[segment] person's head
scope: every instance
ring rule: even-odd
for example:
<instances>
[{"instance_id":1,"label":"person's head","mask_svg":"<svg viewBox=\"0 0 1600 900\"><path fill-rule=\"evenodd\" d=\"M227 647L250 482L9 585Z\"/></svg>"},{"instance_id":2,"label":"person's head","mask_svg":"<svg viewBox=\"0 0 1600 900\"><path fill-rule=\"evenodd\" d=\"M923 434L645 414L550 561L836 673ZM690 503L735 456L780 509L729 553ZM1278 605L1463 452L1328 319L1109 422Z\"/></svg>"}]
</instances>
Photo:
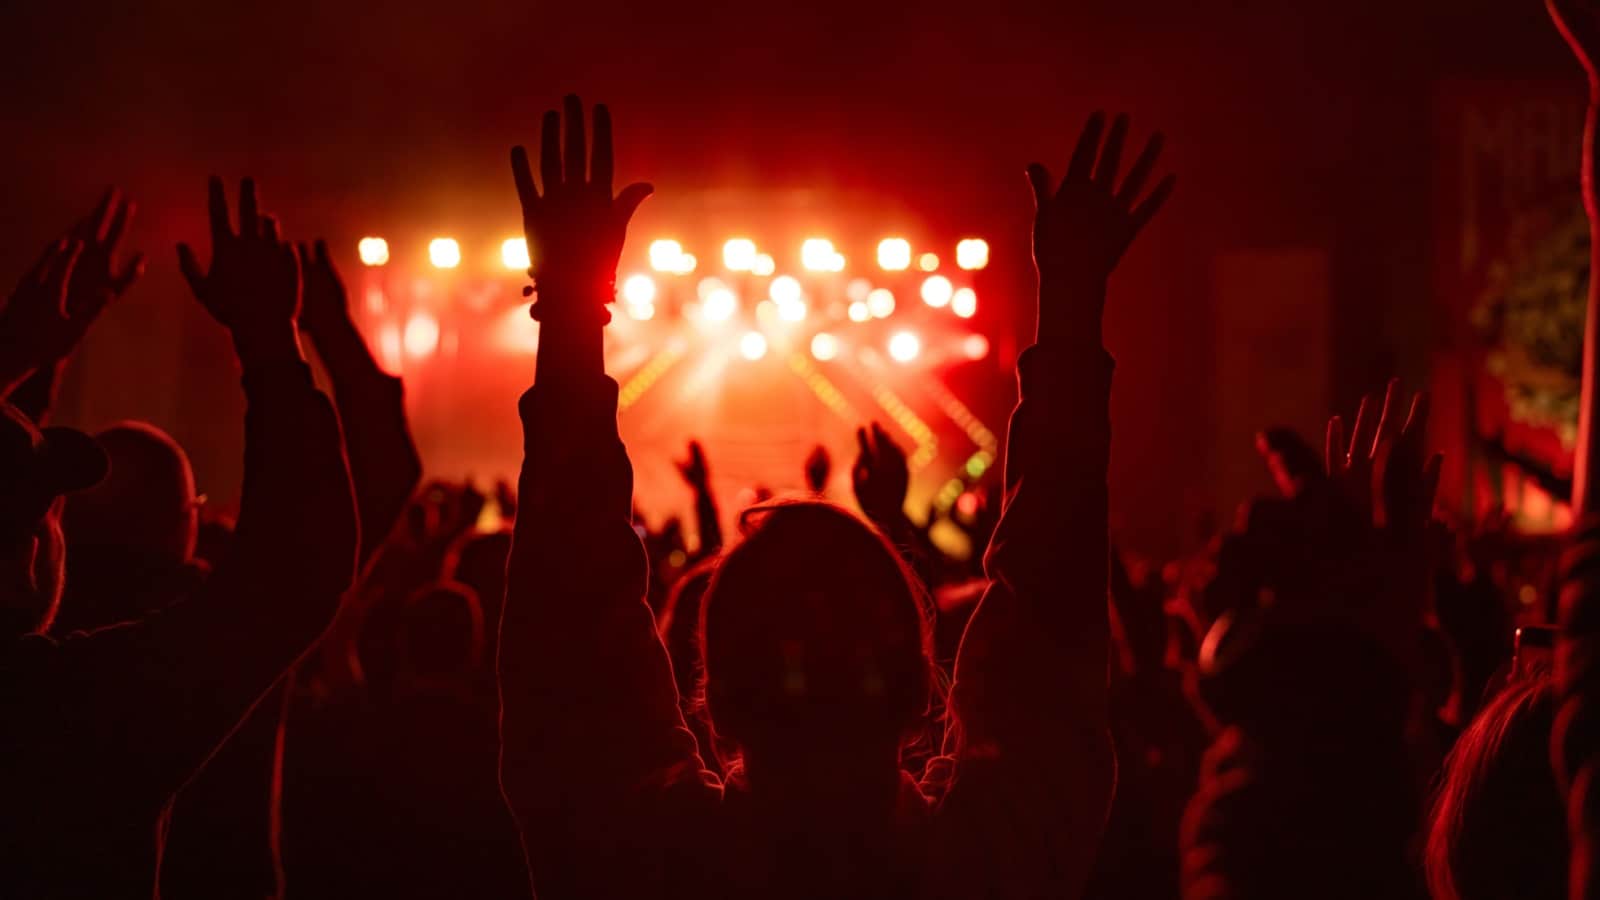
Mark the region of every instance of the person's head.
<instances>
[{"instance_id":1,"label":"person's head","mask_svg":"<svg viewBox=\"0 0 1600 900\"><path fill-rule=\"evenodd\" d=\"M778 502L748 509L739 517L743 539L722 559L707 589L700 614L705 703L716 736L737 746L749 772L758 757L762 768L805 780L848 766L872 766L898 751L924 727L935 682L930 646L930 615L925 594L886 538L862 520L831 503L811 500Z\"/></svg>"},{"instance_id":2,"label":"person's head","mask_svg":"<svg viewBox=\"0 0 1600 900\"><path fill-rule=\"evenodd\" d=\"M67 428L40 429L11 404L0 402L0 497L5 499L0 508L0 639L49 629L59 606L63 582L65 550L59 523L62 495L91 486L106 475L106 456L86 434Z\"/></svg>"},{"instance_id":3,"label":"person's head","mask_svg":"<svg viewBox=\"0 0 1600 900\"><path fill-rule=\"evenodd\" d=\"M473 591L464 585L441 581L420 588L403 599L373 611L365 623L358 641L361 665L370 683L379 694L417 690L465 690L482 669L485 642L482 610Z\"/></svg>"},{"instance_id":4,"label":"person's head","mask_svg":"<svg viewBox=\"0 0 1600 900\"><path fill-rule=\"evenodd\" d=\"M445 562L444 573L446 578L471 588L478 599L488 628L497 630L500 611L505 593L507 565L512 539L509 529L485 533L469 532L457 541Z\"/></svg>"},{"instance_id":5,"label":"person's head","mask_svg":"<svg viewBox=\"0 0 1600 900\"><path fill-rule=\"evenodd\" d=\"M128 420L98 433L95 438L110 460L109 474L96 488L74 495L67 502L62 526L73 553L138 560L161 566L177 566L189 562L195 552L200 501L196 493L194 475L187 454L166 432L147 423Z\"/></svg>"},{"instance_id":6,"label":"person's head","mask_svg":"<svg viewBox=\"0 0 1600 900\"><path fill-rule=\"evenodd\" d=\"M1514 681L1486 704L1456 742L1443 767L1433 807L1425 856L1427 879L1433 897L1443 900L1516 897L1528 900L1560 900L1567 896L1568 839L1563 798L1550 767L1550 738L1556 711L1555 689L1549 677L1540 675Z\"/></svg>"}]
</instances>

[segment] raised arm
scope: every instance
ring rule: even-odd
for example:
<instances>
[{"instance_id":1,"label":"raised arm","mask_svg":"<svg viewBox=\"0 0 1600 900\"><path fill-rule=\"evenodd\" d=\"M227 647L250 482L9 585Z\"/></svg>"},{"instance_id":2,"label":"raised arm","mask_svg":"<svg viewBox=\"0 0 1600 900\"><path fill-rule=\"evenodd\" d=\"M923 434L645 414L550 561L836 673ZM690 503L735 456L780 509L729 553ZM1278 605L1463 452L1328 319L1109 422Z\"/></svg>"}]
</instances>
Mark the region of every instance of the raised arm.
<instances>
[{"instance_id":1,"label":"raised arm","mask_svg":"<svg viewBox=\"0 0 1600 900\"><path fill-rule=\"evenodd\" d=\"M679 472L694 494L697 532L699 545L694 556L695 561L715 556L723 546L723 537L717 504L710 483L710 476L703 449L698 441L689 441L687 460L678 464Z\"/></svg>"},{"instance_id":2,"label":"raised arm","mask_svg":"<svg viewBox=\"0 0 1600 900\"><path fill-rule=\"evenodd\" d=\"M511 158L539 297L531 311L542 327L535 385L520 400L526 445L497 655L501 702L501 785L521 826L537 892L541 897L596 896L595 879L606 876L598 861L633 858L626 848L640 833L644 805L657 790L700 771L693 738L682 722L670 667L645 600L647 562L630 522L632 471L617 429L617 385L603 371L602 334L627 221L652 188L637 183L612 196L611 123L605 106L595 107L593 163L587 176L583 109L576 97L567 97L564 155L558 114L544 117L540 161L542 192L536 190L525 150L515 147Z\"/></svg>"},{"instance_id":3,"label":"raised arm","mask_svg":"<svg viewBox=\"0 0 1600 900\"><path fill-rule=\"evenodd\" d=\"M987 803L978 793L1010 794L1022 805L1011 812L1049 851L1016 862L1022 884L1048 883L1065 897L1082 889L1111 797L1115 767L1107 720L1108 631L1107 600L1109 558L1107 472L1110 442L1109 405L1112 361L1101 344L1101 322L1108 278L1133 237L1163 203L1173 186L1169 176L1144 200L1139 199L1160 151L1161 137L1153 138L1118 187L1119 163L1129 123L1119 116L1106 135L1103 115L1091 116L1059 187L1037 163L1027 169L1035 197L1034 255L1039 277L1037 341L1018 359L1021 399L1011 419L1005 462L1005 499L1000 522L986 554L986 568L992 583L967 627L958 655L951 699L966 735L957 760L963 772L949 801L954 813Z\"/></svg>"},{"instance_id":4,"label":"raised arm","mask_svg":"<svg viewBox=\"0 0 1600 900\"><path fill-rule=\"evenodd\" d=\"M239 234L232 233L221 182L213 178L211 192L214 251L210 271L203 273L188 246L179 246L183 271L203 304L230 332L241 363L246 397L244 484L235 550L198 597L138 621L53 642L38 637L23 655L33 683L58 685L41 708L27 708L11 725L45 737L34 745L46 749L71 743L79 761L87 747L105 751L97 764L60 774L78 784L74 796L95 796L94 781L107 797L134 797L153 811L195 770L286 667L320 635L352 577L357 536L352 495L333 409L315 387L300 351L295 321L301 287L292 249L276 239L276 224L256 212L253 185L246 179L241 196Z\"/></svg>"},{"instance_id":5,"label":"raised arm","mask_svg":"<svg viewBox=\"0 0 1600 900\"><path fill-rule=\"evenodd\" d=\"M364 565L389 536L421 479L422 465L409 428L401 380L381 370L350 316L346 289L329 256L326 242L318 239L313 246L298 244L298 254L304 285L303 326L332 383L334 401L341 425L354 488L361 531L360 561Z\"/></svg>"}]
</instances>

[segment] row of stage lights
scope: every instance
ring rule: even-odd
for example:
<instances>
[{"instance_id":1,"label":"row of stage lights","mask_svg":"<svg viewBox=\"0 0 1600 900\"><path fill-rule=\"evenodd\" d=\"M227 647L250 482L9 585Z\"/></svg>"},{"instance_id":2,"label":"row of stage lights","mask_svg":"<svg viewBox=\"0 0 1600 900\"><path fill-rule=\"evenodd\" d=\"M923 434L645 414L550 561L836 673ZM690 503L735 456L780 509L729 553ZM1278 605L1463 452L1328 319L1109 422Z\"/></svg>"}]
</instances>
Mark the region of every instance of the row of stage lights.
<instances>
[{"instance_id":1,"label":"row of stage lights","mask_svg":"<svg viewBox=\"0 0 1600 900\"><path fill-rule=\"evenodd\" d=\"M745 272L764 277L773 275L777 269L773 256L759 251L753 239L734 237L723 244L723 265L730 272ZM650 243L648 254L651 268L658 272L679 275L692 274L698 266L698 259L676 240L660 239ZM815 237L802 242L800 257L802 267L813 272L841 272L845 267L845 258L828 239ZM904 238L888 237L877 245L877 263L884 271L904 271L912 268L913 254L911 243ZM987 242L979 238L967 238L958 242L955 251L956 265L963 270L979 270L988 266L989 248ZM437 237L428 242L429 264L442 269L458 268L462 261L460 242L448 237ZM506 269L524 272L531 266L531 259L525 238L512 237L501 243L501 260ZM374 267L387 265L391 259L389 243L382 237L364 237L358 243L359 258L364 265ZM935 252L916 254L916 267L925 272L937 271L941 260Z\"/></svg>"}]
</instances>

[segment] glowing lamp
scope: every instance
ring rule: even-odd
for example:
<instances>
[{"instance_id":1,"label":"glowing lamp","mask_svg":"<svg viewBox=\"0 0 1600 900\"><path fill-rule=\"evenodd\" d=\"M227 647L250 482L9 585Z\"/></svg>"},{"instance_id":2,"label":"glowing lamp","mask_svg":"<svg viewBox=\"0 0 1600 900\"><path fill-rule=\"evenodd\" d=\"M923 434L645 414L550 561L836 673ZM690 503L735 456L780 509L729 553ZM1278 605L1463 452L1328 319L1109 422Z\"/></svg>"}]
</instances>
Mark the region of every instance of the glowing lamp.
<instances>
[{"instance_id":1,"label":"glowing lamp","mask_svg":"<svg viewBox=\"0 0 1600 900\"><path fill-rule=\"evenodd\" d=\"M977 270L985 268L989 259L989 247L986 241L976 238L970 238L959 241L956 248L956 263L962 270Z\"/></svg>"},{"instance_id":2,"label":"glowing lamp","mask_svg":"<svg viewBox=\"0 0 1600 900\"><path fill-rule=\"evenodd\" d=\"M683 250L682 246L677 240L663 239L653 241L649 246L648 253L651 269L662 272L677 272Z\"/></svg>"},{"instance_id":3,"label":"glowing lamp","mask_svg":"<svg viewBox=\"0 0 1600 900\"><path fill-rule=\"evenodd\" d=\"M754 270L758 254L755 243L751 240L744 238L732 238L725 243L723 249L723 258L725 267L731 271L749 271Z\"/></svg>"},{"instance_id":4,"label":"glowing lamp","mask_svg":"<svg viewBox=\"0 0 1600 900\"><path fill-rule=\"evenodd\" d=\"M951 298L950 305L952 310L959 318L970 318L975 314L977 306L977 298L974 290L966 286L955 291Z\"/></svg>"},{"instance_id":5,"label":"glowing lamp","mask_svg":"<svg viewBox=\"0 0 1600 900\"><path fill-rule=\"evenodd\" d=\"M875 318L886 318L894 312L896 305L895 297L892 292L884 288L878 288L869 293L866 303L867 308L871 316Z\"/></svg>"},{"instance_id":6,"label":"glowing lamp","mask_svg":"<svg viewBox=\"0 0 1600 900\"><path fill-rule=\"evenodd\" d=\"M460 246L454 239L441 237L433 239L429 245L429 258L432 265L438 268L455 268L460 264L461 258Z\"/></svg>"},{"instance_id":7,"label":"glowing lamp","mask_svg":"<svg viewBox=\"0 0 1600 900\"><path fill-rule=\"evenodd\" d=\"M739 343L739 351L745 359L753 361L761 359L767 353L768 343L764 335L756 331L750 331L741 336Z\"/></svg>"},{"instance_id":8,"label":"glowing lamp","mask_svg":"<svg viewBox=\"0 0 1600 900\"><path fill-rule=\"evenodd\" d=\"M953 286L948 279L940 275L933 275L924 280L920 290L921 297L928 306L935 308L942 308L951 302L953 294Z\"/></svg>"},{"instance_id":9,"label":"glowing lamp","mask_svg":"<svg viewBox=\"0 0 1600 900\"><path fill-rule=\"evenodd\" d=\"M810 238L803 242L801 250L801 261L804 268L811 271L834 271L835 257L839 256L830 240L823 238ZM842 256L839 260L842 269Z\"/></svg>"},{"instance_id":10,"label":"glowing lamp","mask_svg":"<svg viewBox=\"0 0 1600 900\"><path fill-rule=\"evenodd\" d=\"M891 336L887 348L890 356L897 361L907 363L916 359L921 352L921 343L919 338L913 333L909 331L900 331Z\"/></svg>"},{"instance_id":11,"label":"glowing lamp","mask_svg":"<svg viewBox=\"0 0 1600 900\"><path fill-rule=\"evenodd\" d=\"M385 239L378 237L366 237L359 240L358 249L360 261L367 266L383 266L389 261L389 249Z\"/></svg>"},{"instance_id":12,"label":"glowing lamp","mask_svg":"<svg viewBox=\"0 0 1600 900\"><path fill-rule=\"evenodd\" d=\"M902 271L910 267L911 259L911 244L903 238L886 238L877 245L877 258L879 266L886 271Z\"/></svg>"},{"instance_id":13,"label":"glowing lamp","mask_svg":"<svg viewBox=\"0 0 1600 900\"><path fill-rule=\"evenodd\" d=\"M531 267L531 261L528 247L525 238L508 238L501 244L501 259L506 268L515 271L525 271Z\"/></svg>"}]
</instances>

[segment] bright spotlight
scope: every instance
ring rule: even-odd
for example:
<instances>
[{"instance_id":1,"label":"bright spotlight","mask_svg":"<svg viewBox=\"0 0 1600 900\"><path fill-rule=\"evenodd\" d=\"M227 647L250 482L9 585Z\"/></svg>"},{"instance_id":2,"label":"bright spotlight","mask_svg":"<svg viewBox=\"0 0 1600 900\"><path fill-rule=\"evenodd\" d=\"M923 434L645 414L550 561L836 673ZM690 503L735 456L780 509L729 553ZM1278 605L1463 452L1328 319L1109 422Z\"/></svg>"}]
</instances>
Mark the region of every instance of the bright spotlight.
<instances>
[{"instance_id":1,"label":"bright spotlight","mask_svg":"<svg viewBox=\"0 0 1600 900\"><path fill-rule=\"evenodd\" d=\"M807 315L807 305L801 300L797 299L789 302L782 302L777 304L779 318L787 322L803 322Z\"/></svg>"},{"instance_id":2,"label":"bright spotlight","mask_svg":"<svg viewBox=\"0 0 1600 900\"><path fill-rule=\"evenodd\" d=\"M872 289L871 282L864 278L858 277L848 281L845 293L848 300L852 302L863 302Z\"/></svg>"},{"instance_id":3,"label":"bright spotlight","mask_svg":"<svg viewBox=\"0 0 1600 900\"><path fill-rule=\"evenodd\" d=\"M726 284L720 279L715 277L708 277L700 280L697 284L696 289L697 297L703 301L714 291L725 288Z\"/></svg>"},{"instance_id":4,"label":"bright spotlight","mask_svg":"<svg viewBox=\"0 0 1600 900\"><path fill-rule=\"evenodd\" d=\"M707 321L720 322L725 321L731 318L737 310L738 300L735 294L729 289L725 287L718 287L711 290L703 300L701 310L703 316Z\"/></svg>"},{"instance_id":5,"label":"bright spotlight","mask_svg":"<svg viewBox=\"0 0 1600 900\"><path fill-rule=\"evenodd\" d=\"M682 275L690 274L696 269L697 263L697 259L694 254L682 253L678 257L671 271L675 274Z\"/></svg>"},{"instance_id":6,"label":"bright spotlight","mask_svg":"<svg viewBox=\"0 0 1600 900\"><path fill-rule=\"evenodd\" d=\"M860 301L850 303L847 309L847 313L850 320L854 322L864 322L872 317L868 303Z\"/></svg>"},{"instance_id":7,"label":"bright spotlight","mask_svg":"<svg viewBox=\"0 0 1600 900\"><path fill-rule=\"evenodd\" d=\"M956 260L959 267L964 270L976 270L985 268L989 258L989 247L986 241L976 238L970 238L959 241L956 248Z\"/></svg>"},{"instance_id":8,"label":"bright spotlight","mask_svg":"<svg viewBox=\"0 0 1600 900\"><path fill-rule=\"evenodd\" d=\"M835 253L831 255L826 271L841 272L846 268L846 258L841 254Z\"/></svg>"},{"instance_id":9,"label":"bright spotlight","mask_svg":"<svg viewBox=\"0 0 1600 900\"><path fill-rule=\"evenodd\" d=\"M375 237L365 237L360 240L358 246L360 261L367 266L383 266L389 261L389 251L387 243L383 238Z\"/></svg>"},{"instance_id":10,"label":"bright spotlight","mask_svg":"<svg viewBox=\"0 0 1600 900\"><path fill-rule=\"evenodd\" d=\"M886 318L894 312L896 305L896 301L892 292L885 288L878 288L869 293L866 303L867 308L871 316L875 318Z\"/></svg>"},{"instance_id":11,"label":"bright spotlight","mask_svg":"<svg viewBox=\"0 0 1600 900\"><path fill-rule=\"evenodd\" d=\"M751 268L751 272L756 275L764 277L772 275L775 270L775 261L771 255L762 253L756 256Z\"/></svg>"},{"instance_id":12,"label":"bright spotlight","mask_svg":"<svg viewBox=\"0 0 1600 900\"><path fill-rule=\"evenodd\" d=\"M767 353L768 343L764 335L756 331L748 331L740 338L739 345L740 354L746 359L753 361L760 359Z\"/></svg>"},{"instance_id":13,"label":"bright spotlight","mask_svg":"<svg viewBox=\"0 0 1600 900\"><path fill-rule=\"evenodd\" d=\"M909 268L911 261L911 244L903 238L886 238L878 243L877 256L879 266L886 271L901 271Z\"/></svg>"},{"instance_id":14,"label":"bright spotlight","mask_svg":"<svg viewBox=\"0 0 1600 900\"><path fill-rule=\"evenodd\" d=\"M921 346L920 339L913 333L909 331L901 331L894 334L890 339L888 345L888 351L891 357L900 362L905 363L912 361L920 354Z\"/></svg>"},{"instance_id":15,"label":"bright spotlight","mask_svg":"<svg viewBox=\"0 0 1600 900\"><path fill-rule=\"evenodd\" d=\"M988 355L990 348L989 340L983 335L974 333L968 336L962 341L962 348L967 358L974 361L983 359Z\"/></svg>"},{"instance_id":16,"label":"bright spotlight","mask_svg":"<svg viewBox=\"0 0 1600 900\"><path fill-rule=\"evenodd\" d=\"M838 339L831 334L824 332L820 332L813 336L810 346L811 352L814 358L820 361L826 361L834 359L838 355L839 345Z\"/></svg>"},{"instance_id":17,"label":"bright spotlight","mask_svg":"<svg viewBox=\"0 0 1600 900\"><path fill-rule=\"evenodd\" d=\"M977 298L974 290L968 287L964 287L956 290L952 296L950 305L952 310L959 318L970 318L975 314L977 306Z\"/></svg>"},{"instance_id":18,"label":"bright spotlight","mask_svg":"<svg viewBox=\"0 0 1600 900\"><path fill-rule=\"evenodd\" d=\"M942 308L951 302L953 294L953 286L948 279L940 275L933 275L924 280L920 292L922 299L929 307Z\"/></svg>"},{"instance_id":19,"label":"bright spotlight","mask_svg":"<svg viewBox=\"0 0 1600 900\"><path fill-rule=\"evenodd\" d=\"M802 298L802 287L796 279L786 274L773 279L769 287L769 294L773 301L781 305L797 302Z\"/></svg>"},{"instance_id":20,"label":"bright spotlight","mask_svg":"<svg viewBox=\"0 0 1600 900\"><path fill-rule=\"evenodd\" d=\"M454 239L441 237L433 239L429 245L429 257L432 264L438 268L455 268L460 264L461 258L460 246Z\"/></svg>"},{"instance_id":21,"label":"bright spotlight","mask_svg":"<svg viewBox=\"0 0 1600 900\"><path fill-rule=\"evenodd\" d=\"M723 249L723 258L725 267L731 271L750 271L754 269L757 258L757 249L755 244L752 240L744 238L732 238L725 243Z\"/></svg>"},{"instance_id":22,"label":"bright spotlight","mask_svg":"<svg viewBox=\"0 0 1600 900\"><path fill-rule=\"evenodd\" d=\"M801 250L801 260L804 268L811 271L836 271L833 267L837 254L831 241L824 238L810 238L803 242Z\"/></svg>"},{"instance_id":23,"label":"bright spotlight","mask_svg":"<svg viewBox=\"0 0 1600 900\"><path fill-rule=\"evenodd\" d=\"M626 304L625 311L630 318L639 321L647 321L653 318L655 311L655 304L651 301L647 300L642 302L634 302Z\"/></svg>"},{"instance_id":24,"label":"bright spotlight","mask_svg":"<svg viewBox=\"0 0 1600 900\"><path fill-rule=\"evenodd\" d=\"M432 354L437 348L440 337L440 327L436 318L428 312L419 311L412 314L406 324L403 335L403 345L406 352L413 357L422 357Z\"/></svg>"},{"instance_id":25,"label":"bright spotlight","mask_svg":"<svg viewBox=\"0 0 1600 900\"><path fill-rule=\"evenodd\" d=\"M652 303L656 295L656 286L654 281L648 276L641 274L635 274L624 281L622 289L623 298L629 305L639 305Z\"/></svg>"},{"instance_id":26,"label":"bright spotlight","mask_svg":"<svg viewBox=\"0 0 1600 900\"><path fill-rule=\"evenodd\" d=\"M506 268L515 271L526 271L531 265L529 250L525 238L516 237L507 239L501 244L501 259Z\"/></svg>"},{"instance_id":27,"label":"bright spotlight","mask_svg":"<svg viewBox=\"0 0 1600 900\"><path fill-rule=\"evenodd\" d=\"M649 246L648 253L651 269L662 272L678 272L679 259L683 254L683 247L677 240L663 239L653 241Z\"/></svg>"},{"instance_id":28,"label":"bright spotlight","mask_svg":"<svg viewBox=\"0 0 1600 900\"><path fill-rule=\"evenodd\" d=\"M940 262L939 257L932 252L922 253L918 260L918 265L921 270L927 272L932 272L938 269Z\"/></svg>"}]
</instances>

